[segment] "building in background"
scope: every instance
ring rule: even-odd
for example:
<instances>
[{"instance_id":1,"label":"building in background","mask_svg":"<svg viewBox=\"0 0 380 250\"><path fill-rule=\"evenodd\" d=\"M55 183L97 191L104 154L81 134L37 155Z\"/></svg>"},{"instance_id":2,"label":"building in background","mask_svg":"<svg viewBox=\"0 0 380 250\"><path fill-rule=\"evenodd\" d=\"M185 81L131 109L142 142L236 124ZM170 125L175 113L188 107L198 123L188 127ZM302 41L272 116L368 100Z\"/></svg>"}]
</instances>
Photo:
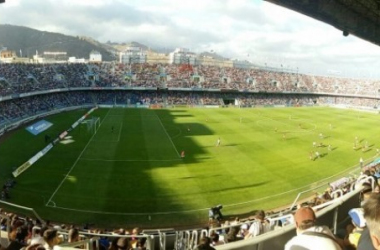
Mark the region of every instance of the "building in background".
<instances>
[{"instance_id":1,"label":"building in background","mask_svg":"<svg viewBox=\"0 0 380 250\"><path fill-rule=\"evenodd\" d=\"M67 52L59 51L44 51L43 54L43 58L44 58L46 63L50 63L48 62L55 63L59 62L63 63L67 61L68 59Z\"/></svg>"},{"instance_id":2,"label":"building in background","mask_svg":"<svg viewBox=\"0 0 380 250\"><path fill-rule=\"evenodd\" d=\"M234 67L234 62L231 60L227 59L223 59L215 58L211 56L203 56L199 57L199 64L206 66L210 66L223 67L231 68Z\"/></svg>"},{"instance_id":3,"label":"building in background","mask_svg":"<svg viewBox=\"0 0 380 250\"><path fill-rule=\"evenodd\" d=\"M147 63L152 64L156 63L157 64L168 64L169 62L169 55L164 53L157 53L150 50L148 50L147 53Z\"/></svg>"},{"instance_id":4,"label":"building in background","mask_svg":"<svg viewBox=\"0 0 380 250\"><path fill-rule=\"evenodd\" d=\"M182 48L178 48L174 50L176 51L170 53L169 56L169 63L172 64L182 64L197 65L198 63L197 55L189 50L190 49Z\"/></svg>"},{"instance_id":5,"label":"building in background","mask_svg":"<svg viewBox=\"0 0 380 250\"><path fill-rule=\"evenodd\" d=\"M89 58L89 62L92 63L102 62L102 57L101 53L95 50L94 50L90 52Z\"/></svg>"},{"instance_id":6,"label":"building in background","mask_svg":"<svg viewBox=\"0 0 380 250\"><path fill-rule=\"evenodd\" d=\"M137 63L139 64L146 63L147 61L147 53L143 51L140 47L133 46L129 46L122 52L119 53L119 62L123 64L133 64Z\"/></svg>"},{"instance_id":7,"label":"building in background","mask_svg":"<svg viewBox=\"0 0 380 250\"><path fill-rule=\"evenodd\" d=\"M10 63L14 61L16 57L16 53L13 51L9 50L6 48L0 48L0 61L4 63Z\"/></svg>"}]
</instances>

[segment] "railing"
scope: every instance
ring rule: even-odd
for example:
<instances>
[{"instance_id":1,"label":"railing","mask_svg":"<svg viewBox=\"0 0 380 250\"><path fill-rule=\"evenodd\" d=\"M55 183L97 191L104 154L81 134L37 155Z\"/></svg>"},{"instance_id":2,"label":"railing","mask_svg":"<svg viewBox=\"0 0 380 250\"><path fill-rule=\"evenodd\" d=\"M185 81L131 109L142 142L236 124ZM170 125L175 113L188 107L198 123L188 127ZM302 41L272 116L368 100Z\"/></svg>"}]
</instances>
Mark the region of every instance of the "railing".
<instances>
[{"instance_id":1,"label":"railing","mask_svg":"<svg viewBox=\"0 0 380 250\"><path fill-rule=\"evenodd\" d=\"M146 238L146 246L148 250L164 250L168 249L183 250L189 250L195 248L201 237L206 236L210 236L213 231L223 231L232 226L225 226L211 229L199 229L180 231L169 230L162 231L158 230L147 232L141 235L127 235L105 234L97 234L80 231L82 241L73 243L62 243L59 247L62 249L70 249L78 246L82 246L87 250L99 249L99 237L107 237L110 239L118 237L135 238ZM318 223L330 227L334 233L337 231L339 223L343 221L347 218L349 209L359 206L358 198L361 188L356 189L335 199L314 207L313 208L316 212ZM295 235L295 224L290 224L273 230L259 236L222 245L216 247L216 249L282 249L286 242ZM285 214L285 215L269 218L270 225L276 225L279 220L286 219L291 220L292 214ZM7 229L9 234L11 218L5 215L0 215L1 219L6 219ZM67 241L67 230L58 230L64 240ZM360 177L356 183L360 185L365 178ZM240 228L240 224L235 225Z\"/></svg>"},{"instance_id":2,"label":"railing","mask_svg":"<svg viewBox=\"0 0 380 250\"><path fill-rule=\"evenodd\" d=\"M36 218L42 222L43 223L44 221L40 215L32 208L27 207L18 205L13 203L5 202L7 201L0 200L0 204L2 204L9 207L12 207L12 210L19 209L21 209L20 210L19 214L21 214L25 215L25 213L29 213L26 215L32 215L32 217ZM0 218L7 218L7 217L1 214L0 213ZM7 229L11 228L7 226Z\"/></svg>"}]
</instances>

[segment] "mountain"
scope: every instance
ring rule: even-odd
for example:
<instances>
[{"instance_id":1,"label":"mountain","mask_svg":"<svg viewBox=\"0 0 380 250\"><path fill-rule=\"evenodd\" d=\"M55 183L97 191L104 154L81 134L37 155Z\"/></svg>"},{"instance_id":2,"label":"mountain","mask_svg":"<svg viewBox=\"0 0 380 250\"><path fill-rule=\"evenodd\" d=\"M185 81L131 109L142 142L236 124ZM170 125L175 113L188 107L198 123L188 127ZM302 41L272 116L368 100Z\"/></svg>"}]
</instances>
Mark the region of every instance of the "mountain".
<instances>
[{"instance_id":1,"label":"mountain","mask_svg":"<svg viewBox=\"0 0 380 250\"><path fill-rule=\"evenodd\" d=\"M89 53L93 50L99 51L102 55L103 61L110 61L117 60L118 56L118 52L123 51L129 46L136 47L140 47L142 51L150 51L158 53L168 53L174 51L174 48L159 48L149 47L143 44L134 41L127 43L112 43L114 42L101 43L90 37L84 36L68 36L63 34L43 31L21 26L9 25L8 24L2 25L0 23L0 48L5 47L8 49L16 52L17 56L29 57L30 58L37 53L39 54L43 54L43 52L66 52L68 57L84 58L89 59ZM209 57L218 60L228 60L228 59L212 51L210 52L203 52L198 55L201 57Z\"/></svg>"},{"instance_id":2,"label":"mountain","mask_svg":"<svg viewBox=\"0 0 380 250\"><path fill-rule=\"evenodd\" d=\"M141 48L142 51L146 51L150 50L151 51L156 52L156 51L145 45L137 42L131 41L133 42L125 43L117 43L107 42L105 45L109 46L116 50L120 52L124 51L127 47L137 47Z\"/></svg>"},{"instance_id":3,"label":"mountain","mask_svg":"<svg viewBox=\"0 0 380 250\"><path fill-rule=\"evenodd\" d=\"M105 46L92 39L80 37L69 36L57 33L42 31L37 30L21 26L7 25L0 25L0 48L5 47L10 50L15 51L18 56L22 53L22 57L31 57L37 53L41 54L44 52L67 52L67 57L89 58L89 53L93 50L99 51L102 55L102 60L107 61L116 60L111 51L107 50Z\"/></svg>"}]
</instances>

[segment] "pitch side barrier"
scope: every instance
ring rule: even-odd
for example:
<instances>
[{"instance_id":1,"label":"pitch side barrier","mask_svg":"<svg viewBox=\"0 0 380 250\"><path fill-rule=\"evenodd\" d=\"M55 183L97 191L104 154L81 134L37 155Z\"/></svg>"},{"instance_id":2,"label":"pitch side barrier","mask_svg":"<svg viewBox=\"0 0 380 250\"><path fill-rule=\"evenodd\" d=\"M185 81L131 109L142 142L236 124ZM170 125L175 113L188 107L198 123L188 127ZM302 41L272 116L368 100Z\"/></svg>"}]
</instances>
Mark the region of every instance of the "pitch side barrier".
<instances>
[{"instance_id":1,"label":"pitch side barrier","mask_svg":"<svg viewBox=\"0 0 380 250\"><path fill-rule=\"evenodd\" d=\"M327 105L322 105L324 106L341 109L353 110L365 112L371 113L380 114L380 109L379 111L376 107L358 106L351 105L339 104L334 104L336 105L330 104L325 104Z\"/></svg>"},{"instance_id":2,"label":"pitch side barrier","mask_svg":"<svg viewBox=\"0 0 380 250\"><path fill-rule=\"evenodd\" d=\"M212 231L221 231L232 226L209 229L199 229L180 231L176 231L172 229L160 231L160 229L143 231L143 234L136 237L138 238L143 237L147 239L147 249L152 250L164 250L168 249L181 250L191 250L199 244L199 240L204 236L210 236ZM338 198L312 208L316 211L317 221L319 225L326 225L335 233L340 229L344 229L344 223L348 217L348 211L352 208L359 207L359 194L362 189L356 189ZM290 224L277 228L264 234L249 239L232 242L213 247L219 250L231 250L235 249L244 250L284 249L284 245L296 234L296 229L294 224ZM61 250L71 250L76 246L82 246L86 249L92 250L94 246L99 246L99 237L106 237L110 239L116 237L125 237L130 239L137 236L129 235L101 234L97 234L85 232L80 232L82 242L72 244L64 243L59 246ZM292 217L289 213L288 215L281 216L271 219L276 220ZM68 233L63 230L59 230L64 239ZM236 226L240 227L241 224Z\"/></svg>"},{"instance_id":3,"label":"pitch side barrier","mask_svg":"<svg viewBox=\"0 0 380 250\"><path fill-rule=\"evenodd\" d=\"M70 128L64 131L56 138L44 148L35 155L12 172L12 174L15 178L28 169L32 165L49 152L53 147L56 144L65 137L67 136L70 131L74 129L84 120L95 110L98 108L96 107L95 107L91 109L84 115L75 122L72 124Z\"/></svg>"},{"instance_id":4,"label":"pitch side barrier","mask_svg":"<svg viewBox=\"0 0 380 250\"><path fill-rule=\"evenodd\" d=\"M146 240L145 244L147 250L153 250L158 249L155 247L154 236L152 235L143 234L141 235L129 235L107 234L98 234L83 232L79 232L80 240L81 241L69 243L67 242L68 238L68 231L59 230L58 234L63 238L64 242L59 245L54 247L55 250L74 250L80 248L90 250L95 250L100 249L100 245L101 245L99 241L100 237L107 237L111 241L117 238L127 238L131 243L135 243L140 238L145 238Z\"/></svg>"},{"instance_id":5,"label":"pitch side barrier","mask_svg":"<svg viewBox=\"0 0 380 250\"><path fill-rule=\"evenodd\" d=\"M40 118L41 118L56 114L66 111L70 111L83 108L90 108L94 106L95 105L84 105L82 106L78 106L68 107L57 109L43 113L18 120L14 120L9 124L5 123L7 124L2 123L2 127L3 125L5 127L0 128L0 136L4 133L9 132L7 131L13 130L19 127L24 124Z\"/></svg>"}]
</instances>

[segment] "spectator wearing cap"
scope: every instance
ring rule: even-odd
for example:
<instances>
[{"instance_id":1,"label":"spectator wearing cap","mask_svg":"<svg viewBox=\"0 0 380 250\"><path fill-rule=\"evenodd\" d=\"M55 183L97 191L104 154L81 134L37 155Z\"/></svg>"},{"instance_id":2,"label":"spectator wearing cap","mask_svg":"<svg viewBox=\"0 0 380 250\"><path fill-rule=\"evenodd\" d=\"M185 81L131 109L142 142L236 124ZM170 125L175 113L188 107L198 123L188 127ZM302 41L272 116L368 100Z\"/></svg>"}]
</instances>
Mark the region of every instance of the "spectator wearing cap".
<instances>
[{"instance_id":1,"label":"spectator wearing cap","mask_svg":"<svg viewBox=\"0 0 380 250\"><path fill-rule=\"evenodd\" d=\"M366 223L364 217L362 208L352 208L348 213L352 221L352 223L354 227L352 231L348 236L348 244L352 246L356 249L358 245L359 240L362 234L365 227L366 227Z\"/></svg>"},{"instance_id":2,"label":"spectator wearing cap","mask_svg":"<svg viewBox=\"0 0 380 250\"><path fill-rule=\"evenodd\" d=\"M287 242L285 246L285 250L319 250L323 249L336 250L340 250L342 249L340 245L337 241L335 237L329 229L325 226L316 226L316 217L314 212L312 208L308 207L301 207L295 213L294 217L296 228L297 235Z\"/></svg>"}]
</instances>

